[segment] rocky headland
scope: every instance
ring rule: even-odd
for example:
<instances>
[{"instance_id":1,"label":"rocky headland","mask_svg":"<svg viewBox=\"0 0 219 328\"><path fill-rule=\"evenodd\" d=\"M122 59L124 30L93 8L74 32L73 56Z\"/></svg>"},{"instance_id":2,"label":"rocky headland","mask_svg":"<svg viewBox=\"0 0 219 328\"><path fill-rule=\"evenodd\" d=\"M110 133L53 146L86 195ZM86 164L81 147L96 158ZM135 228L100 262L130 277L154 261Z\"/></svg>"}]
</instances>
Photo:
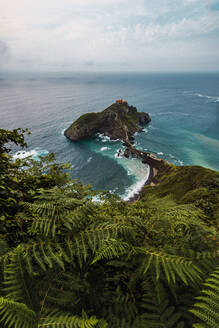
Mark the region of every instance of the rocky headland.
<instances>
[{"instance_id":1,"label":"rocky headland","mask_svg":"<svg viewBox=\"0 0 219 328\"><path fill-rule=\"evenodd\" d=\"M99 133L103 134L113 140L118 139L125 141L133 142L133 136L135 132L139 132L143 130L142 125L149 123L151 120L149 114L142 112L138 112L136 107L132 106L129 106L127 102L122 102L120 103L114 103L110 106L101 112L97 113L88 113L81 116L67 129L65 130L64 135L72 141L76 141L87 138L92 137L94 134Z\"/></svg>"}]
</instances>

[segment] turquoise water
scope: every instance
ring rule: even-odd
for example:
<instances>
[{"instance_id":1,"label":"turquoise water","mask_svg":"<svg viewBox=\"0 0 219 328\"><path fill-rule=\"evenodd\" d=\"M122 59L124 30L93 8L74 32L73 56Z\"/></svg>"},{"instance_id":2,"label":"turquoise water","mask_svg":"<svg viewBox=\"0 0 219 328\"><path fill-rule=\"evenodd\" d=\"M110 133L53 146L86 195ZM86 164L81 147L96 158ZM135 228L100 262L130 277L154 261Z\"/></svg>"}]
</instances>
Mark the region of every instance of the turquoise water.
<instances>
[{"instance_id":1,"label":"turquoise water","mask_svg":"<svg viewBox=\"0 0 219 328\"><path fill-rule=\"evenodd\" d=\"M122 147L119 141L113 142L99 136L89 140L73 143L66 139L63 134L64 130L76 119L84 113L101 111L113 103L116 99L121 97L142 111L150 112L152 122L145 128L145 132L136 135L136 147L153 152L159 156L177 165L200 165L214 169L219 170L219 74L190 74L169 74L105 73L45 74L11 74L1 73L0 78L0 116L1 128L7 128L28 127L32 133L27 139L29 146L28 151L37 159L37 155L53 151L60 162L71 162L74 169L72 175L86 184L91 183L95 189L105 189L110 190L124 197L130 196L135 190L139 189L148 174L146 166L136 159L130 160L118 157L117 152Z\"/></svg>"}]
</instances>

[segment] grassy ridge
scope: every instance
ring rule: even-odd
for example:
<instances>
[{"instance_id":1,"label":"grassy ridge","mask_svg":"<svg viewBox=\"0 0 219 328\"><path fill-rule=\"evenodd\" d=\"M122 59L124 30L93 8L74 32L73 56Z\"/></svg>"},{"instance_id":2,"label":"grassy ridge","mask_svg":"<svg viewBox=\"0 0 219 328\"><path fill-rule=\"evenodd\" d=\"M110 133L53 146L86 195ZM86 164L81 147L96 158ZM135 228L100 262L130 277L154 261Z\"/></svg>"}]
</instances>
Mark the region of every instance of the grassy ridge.
<instances>
[{"instance_id":1,"label":"grassy ridge","mask_svg":"<svg viewBox=\"0 0 219 328\"><path fill-rule=\"evenodd\" d=\"M203 210L209 219L215 220L219 219L219 173L213 170L199 166L175 166L171 165L164 170L165 171L159 173L156 177L158 183L156 187L146 186L141 196L141 201L147 201L152 196L159 198L162 198L168 196L172 198L177 204L187 204L192 203Z\"/></svg>"}]
</instances>

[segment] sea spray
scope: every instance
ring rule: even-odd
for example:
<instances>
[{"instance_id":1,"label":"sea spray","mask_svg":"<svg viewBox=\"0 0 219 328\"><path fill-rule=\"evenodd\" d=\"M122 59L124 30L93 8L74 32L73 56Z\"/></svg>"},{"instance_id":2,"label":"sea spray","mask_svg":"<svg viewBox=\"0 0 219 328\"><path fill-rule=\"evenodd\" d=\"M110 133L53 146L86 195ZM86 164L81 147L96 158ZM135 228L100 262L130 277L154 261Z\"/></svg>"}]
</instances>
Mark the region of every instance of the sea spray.
<instances>
[{"instance_id":1,"label":"sea spray","mask_svg":"<svg viewBox=\"0 0 219 328\"><path fill-rule=\"evenodd\" d=\"M43 150L39 148L37 148L30 150L26 151L22 150L17 152L13 155L13 159L22 159L26 158L30 156L35 160L39 160L39 156L44 156L48 154L49 152L47 150Z\"/></svg>"}]
</instances>

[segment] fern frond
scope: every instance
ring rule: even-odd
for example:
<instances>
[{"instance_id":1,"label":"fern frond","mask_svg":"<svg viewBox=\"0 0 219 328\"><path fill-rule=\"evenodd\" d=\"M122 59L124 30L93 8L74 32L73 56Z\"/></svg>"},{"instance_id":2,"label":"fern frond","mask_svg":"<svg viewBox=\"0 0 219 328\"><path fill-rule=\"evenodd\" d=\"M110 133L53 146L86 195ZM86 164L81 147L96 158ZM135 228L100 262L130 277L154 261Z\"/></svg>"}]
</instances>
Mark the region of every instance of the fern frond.
<instances>
[{"instance_id":1,"label":"fern frond","mask_svg":"<svg viewBox=\"0 0 219 328\"><path fill-rule=\"evenodd\" d=\"M201 279L200 276L201 270L197 266L193 264L193 262L181 256L173 255L162 252L155 249L146 249L138 247L134 249L139 253L144 255L144 259L142 262L141 269L143 274L146 274L149 269L153 268L155 271L157 281L163 272L169 284L171 282L176 283L176 276L178 276L187 286L190 281L198 281Z\"/></svg>"},{"instance_id":2,"label":"fern frond","mask_svg":"<svg viewBox=\"0 0 219 328\"><path fill-rule=\"evenodd\" d=\"M53 311L45 318L40 319L40 321L37 327L38 328L43 328L47 327L52 328L92 328L96 326L97 326L99 320L94 316L83 318L82 316L82 318L78 316L74 316L68 313L65 313L57 311Z\"/></svg>"},{"instance_id":3,"label":"fern frond","mask_svg":"<svg viewBox=\"0 0 219 328\"><path fill-rule=\"evenodd\" d=\"M31 290L30 282L30 280L25 269L24 260L24 252L22 246L18 246L13 252L10 258L10 262L5 265L4 274L4 284L5 286L4 290L8 298L12 299L14 301L21 302L27 304L29 308L33 309L32 299L30 291Z\"/></svg>"},{"instance_id":4,"label":"fern frond","mask_svg":"<svg viewBox=\"0 0 219 328\"><path fill-rule=\"evenodd\" d=\"M100 247L96 253L94 258L91 264L93 264L100 260L104 259L109 260L120 257L121 256L128 253L127 252L130 250L130 245L127 243L120 240L116 240L116 239L111 238L107 240L100 246Z\"/></svg>"},{"instance_id":5,"label":"fern frond","mask_svg":"<svg viewBox=\"0 0 219 328\"><path fill-rule=\"evenodd\" d=\"M187 250L186 255L189 258L191 258L191 260L197 263L200 268L204 268L202 269L206 272L208 272L214 269L215 267L215 262L219 260L219 250L217 249L215 249L211 251L199 252L194 252L190 250L189 253Z\"/></svg>"},{"instance_id":6,"label":"fern frond","mask_svg":"<svg viewBox=\"0 0 219 328\"><path fill-rule=\"evenodd\" d=\"M100 224L96 226L91 227L81 232L74 238L72 246L74 245L75 253L78 259L81 267L83 262L85 262L90 254L95 254L97 250L101 248L108 240L113 239L119 238L121 236L125 236L129 235L134 228L127 225L128 224L116 223L110 223L106 222Z\"/></svg>"},{"instance_id":7,"label":"fern frond","mask_svg":"<svg viewBox=\"0 0 219 328\"><path fill-rule=\"evenodd\" d=\"M39 190L39 195L35 197L35 202L33 203L23 202L22 204L25 209L34 214L34 219L32 225L32 232L38 232L45 234L47 237L50 233L54 237L56 233L57 226L64 226L71 230L71 218L67 216L77 208L85 204L85 200L81 199L73 198L71 193L70 193L64 189L60 189L56 187L49 190Z\"/></svg>"},{"instance_id":8,"label":"fern frond","mask_svg":"<svg viewBox=\"0 0 219 328\"><path fill-rule=\"evenodd\" d=\"M146 282L142 285L144 292L144 294L141 301L141 305L144 309L144 313L139 317L140 324L144 323L146 327L153 327L176 328L184 327L184 323L182 320L182 313L175 306L171 304L168 293L160 282L156 282L156 284L151 283L148 281L144 281Z\"/></svg>"},{"instance_id":9,"label":"fern frond","mask_svg":"<svg viewBox=\"0 0 219 328\"><path fill-rule=\"evenodd\" d=\"M33 263L34 261L40 266L43 271L47 271L47 267L52 268L55 263L59 266L64 270L65 266L64 262L67 261L69 263L70 259L67 253L64 248L65 244L65 242L62 246L61 243L56 242L44 241L40 241L38 242L34 242L34 243L23 246L24 255L24 259L29 273L33 273Z\"/></svg>"},{"instance_id":10,"label":"fern frond","mask_svg":"<svg viewBox=\"0 0 219 328\"><path fill-rule=\"evenodd\" d=\"M36 328L36 316L35 312L29 309L25 304L12 301L2 297L0 299L0 322L2 322L5 326L3 327L24 328Z\"/></svg>"},{"instance_id":11,"label":"fern frond","mask_svg":"<svg viewBox=\"0 0 219 328\"><path fill-rule=\"evenodd\" d=\"M201 296L197 297L199 301L199 302L194 304L193 309L190 310L195 316L201 320L201 322L194 325L194 327L201 327L205 328L210 327L215 328L219 327L219 266L216 267L216 268L210 275L206 280L204 284L204 288L201 292Z\"/></svg>"},{"instance_id":12,"label":"fern frond","mask_svg":"<svg viewBox=\"0 0 219 328\"><path fill-rule=\"evenodd\" d=\"M49 286L47 291L45 292L46 296L46 304L52 305L52 307L63 306L70 311L75 307L73 306L80 302L80 295L85 295L87 288L88 284L86 280L78 273L73 271L74 272L68 272L60 271L54 278L52 282Z\"/></svg>"},{"instance_id":13,"label":"fern frond","mask_svg":"<svg viewBox=\"0 0 219 328\"><path fill-rule=\"evenodd\" d=\"M84 201L76 199L69 199L61 200L55 202L53 201L46 201L39 203L31 203L23 202L22 204L26 209L30 209L33 213L38 214L42 217L48 217L52 219L57 218L64 216L69 213L75 208L80 205L84 204Z\"/></svg>"}]
</instances>

